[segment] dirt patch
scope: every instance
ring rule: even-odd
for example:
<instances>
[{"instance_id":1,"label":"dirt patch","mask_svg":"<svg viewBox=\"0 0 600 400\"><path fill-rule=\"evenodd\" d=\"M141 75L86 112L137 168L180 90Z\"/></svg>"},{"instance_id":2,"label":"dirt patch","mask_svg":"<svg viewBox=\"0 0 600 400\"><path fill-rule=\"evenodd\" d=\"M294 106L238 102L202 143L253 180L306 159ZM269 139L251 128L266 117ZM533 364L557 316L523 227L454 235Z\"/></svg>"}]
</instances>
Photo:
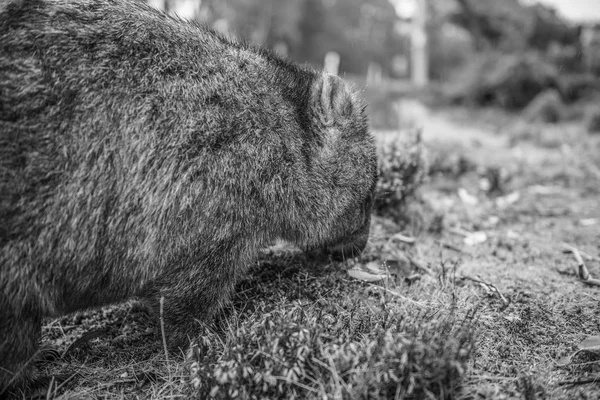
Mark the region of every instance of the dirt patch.
<instances>
[{"instance_id":1,"label":"dirt patch","mask_svg":"<svg viewBox=\"0 0 600 400\"><path fill-rule=\"evenodd\" d=\"M475 167L458 176L444 173L433 176L421 193L444 218L444 228L439 235L421 235L412 251L433 268L441 263L456 265L455 275L463 277L461 287L475 287L479 292L478 299L488 299L480 310L480 331L466 392L483 398L513 398L518 395L525 398L596 398L600 393L600 383L594 383L590 376L600 379L600 356L589 354L569 367L557 368L557 360L576 349L577 344L587 336L600 334L600 288L588 286L577 280L574 256L562 252L562 243L569 243L592 257L587 264L593 276L600 277L600 217L598 160L599 140L566 123L550 132L559 143L548 147L547 137L514 138L510 129L497 127L493 133L484 127L474 136L477 125L473 124L466 135L460 124L447 120L443 138L437 136L432 146L433 156L444 158L448 148L452 148L452 157L467 159ZM491 170L504 170L501 186L492 194L487 172ZM475 245L467 245L468 235L475 232L482 233L486 239ZM468 135L477 140L465 140Z\"/></svg>"}]
</instances>

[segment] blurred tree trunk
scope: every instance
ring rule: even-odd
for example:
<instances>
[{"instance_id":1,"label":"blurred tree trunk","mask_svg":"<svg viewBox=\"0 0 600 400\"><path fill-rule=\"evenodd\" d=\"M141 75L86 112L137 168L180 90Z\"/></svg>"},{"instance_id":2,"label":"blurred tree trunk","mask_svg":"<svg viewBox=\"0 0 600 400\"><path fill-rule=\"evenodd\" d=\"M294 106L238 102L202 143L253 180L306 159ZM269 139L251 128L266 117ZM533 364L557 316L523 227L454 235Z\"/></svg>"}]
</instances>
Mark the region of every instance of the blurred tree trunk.
<instances>
[{"instance_id":1,"label":"blurred tree trunk","mask_svg":"<svg viewBox=\"0 0 600 400\"><path fill-rule=\"evenodd\" d=\"M475 50L480 51L484 50L486 46L486 41L480 23L480 19L478 13L474 11L469 1L470 0L456 0L460 7L465 18L467 22L467 28L471 33L473 37L474 41Z\"/></svg>"},{"instance_id":2,"label":"blurred tree trunk","mask_svg":"<svg viewBox=\"0 0 600 400\"><path fill-rule=\"evenodd\" d=\"M426 29L428 4L426 0L417 0L417 8L412 20L411 45L411 54L412 70L411 75L413 83L419 87L426 85L428 82L429 73L428 56L428 41Z\"/></svg>"}]
</instances>

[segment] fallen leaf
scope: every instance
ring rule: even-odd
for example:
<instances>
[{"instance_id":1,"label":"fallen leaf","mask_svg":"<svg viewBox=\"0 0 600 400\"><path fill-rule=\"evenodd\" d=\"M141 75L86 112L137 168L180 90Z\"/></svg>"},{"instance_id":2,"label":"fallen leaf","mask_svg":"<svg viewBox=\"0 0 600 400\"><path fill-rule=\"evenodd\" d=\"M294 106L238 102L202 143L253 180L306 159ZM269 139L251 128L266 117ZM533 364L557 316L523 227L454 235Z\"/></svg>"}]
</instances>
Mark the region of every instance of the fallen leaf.
<instances>
[{"instance_id":1,"label":"fallen leaf","mask_svg":"<svg viewBox=\"0 0 600 400\"><path fill-rule=\"evenodd\" d=\"M348 270L347 271L348 275L352 278L368 282L373 282L382 280L388 278L389 276L385 271L381 270L376 262L371 262L364 266L359 265Z\"/></svg>"},{"instance_id":2,"label":"fallen leaf","mask_svg":"<svg viewBox=\"0 0 600 400\"><path fill-rule=\"evenodd\" d=\"M572 357L578 353L575 353L568 356L563 357L559 360L556 363L556 365L560 367L564 367L570 365L572 361Z\"/></svg>"},{"instance_id":3,"label":"fallen leaf","mask_svg":"<svg viewBox=\"0 0 600 400\"><path fill-rule=\"evenodd\" d=\"M600 351L600 335L596 335L598 336L590 336L583 340L578 346L579 349L587 351Z\"/></svg>"},{"instance_id":4,"label":"fallen leaf","mask_svg":"<svg viewBox=\"0 0 600 400\"><path fill-rule=\"evenodd\" d=\"M406 236L401 234L402 233L398 233L394 235L388 240L392 240L396 239L402 242L406 243L411 244L415 243L416 239L413 237Z\"/></svg>"},{"instance_id":5,"label":"fallen leaf","mask_svg":"<svg viewBox=\"0 0 600 400\"><path fill-rule=\"evenodd\" d=\"M573 353L569 355L564 357L557 361L557 366L562 367L567 366L571 364L573 358L581 351L598 352L600 351L600 334L595 336L590 336L586 338L581 342L580 342L578 346L579 350L578 350Z\"/></svg>"},{"instance_id":6,"label":"fallen leaf","mask_svg":"<svg viewBox=\"0 0 600 400\"><path fill-rule=\"evenodd\" d=\"M591 226L598 224L600 221L599 219L595 218L586 218L588 219L583 219L579 220L579 224L584 227Z\"/></svg>"},{"instance_id":7,"label":"fallen leaf","mask_svg":"<svg viewBox=\"0 0 600 400\"><path fill-rule=\"evenodd\" d=\"M372 261L364 265L363 269L372 274L381 275L386 275L387 273L386 269L382 266L385 264L376 261ZM359 269L360 269L360 265L354 268Z\"/></svg>"}]
</instances>

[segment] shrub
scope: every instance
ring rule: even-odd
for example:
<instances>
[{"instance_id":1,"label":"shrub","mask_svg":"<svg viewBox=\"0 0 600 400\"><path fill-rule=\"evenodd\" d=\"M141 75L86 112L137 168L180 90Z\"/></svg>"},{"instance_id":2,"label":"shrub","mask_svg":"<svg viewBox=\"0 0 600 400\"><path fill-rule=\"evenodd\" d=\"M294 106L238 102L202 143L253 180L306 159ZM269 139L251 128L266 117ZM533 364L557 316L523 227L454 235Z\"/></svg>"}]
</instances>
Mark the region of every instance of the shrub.
<instances>
[{"instance_id":1,"label":"shrub","mask_svg":"<svg viewBox=\"0 0 600 400\"><path fill-rule=\"evenodd\" d=\"M458 79L457 85L454 89L452 95L455 100L470 104L481 106L496 105L511 110L518 110L523 108L533 100L538 94L547 89L557 87L557 70L551 64L532 54L500 54L492 53L476 59L472 63Z\"/></svg>"},{"instance_id":2,"label":"shrub","mask_svg":"<svg viewBox=\"0 0 600 400\"><path fill-rule=\"evenodd\" d=\"M600 78L596 77L592 74L579 73L577 74L567 74L559 76L558 84L563 100L569 103L592 96L596 93L600 92Z\"/></svg>"},{"instance_id":3,"label":"shrub","mask_svg":"<svg viewBox=\"0 0 600 400\"><path fill-rule=\"evenodd\" d=\"M428 170L426 158L419 134L413 135L406 135L390 142L380 148L379 161L380 175L377 190L377 197L374 207L374 212L379 215L390 217L397 221L402 219L407 201L424 182Z\"/></svg>"}]
</instances>

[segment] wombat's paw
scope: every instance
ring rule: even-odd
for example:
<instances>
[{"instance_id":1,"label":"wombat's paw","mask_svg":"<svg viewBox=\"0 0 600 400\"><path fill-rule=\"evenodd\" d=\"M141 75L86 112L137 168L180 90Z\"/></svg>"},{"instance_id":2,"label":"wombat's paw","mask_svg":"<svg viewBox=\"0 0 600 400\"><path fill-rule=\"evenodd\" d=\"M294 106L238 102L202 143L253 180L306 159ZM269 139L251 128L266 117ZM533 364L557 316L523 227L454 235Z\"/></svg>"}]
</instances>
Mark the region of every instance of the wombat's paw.
<instances>
[{"instance_id":1,"label":"wombat's paw","mask_svg":"<svg viewBox=\"0 0 600 400\"><path fill-rule=\"evenodd\" d=\"M328 246L325 250L326 253L329 254L334 261L343 261L354 258L358 257L362 252L366 246L366 240L362 242L357 242L343 243L332 246Z\"/></svg>"},{"instance_id":2,"label":"wombat's paw","mask_svg":"<svg viewBox=\"0 0 600 400\"><path fill-rule=\"evenodd\" d=\"M46 375L35 372L37 370L29 370L26 377L24 377L17 382L13 383L6 389L0 393L0 400L11 399L43 399L47 398L49 393L53 393L59 385L71 376L65 375Z\"/></svg>"},{"instance_id":3,"label":"wombat's paw","mask_svg":"<svg viewBox=\"0 0 600 400\"><path fill-rule=\"evenodd\" d=\"M41 375L41 374L34 377L27 386L25 390L22 390L18 398L39 399L54 398L57 394L56 392L59 386L68 379L73 378L66 374Z\"/></svg>"},{"instance_id":4,"label":"wombat's paw","mask_svg":"<svg viewBox=\"0 0 600 400\"><path fill-rule=\"evenodd\" d=\"M167 324L164 326L165 332L164 338L161 331L158 335L164 347L165 340L169 352L175 356L179 356L187 354L192 344L196 342L208 332L212 332L216 330L215 320L212 318L210 323L202 323L193 317L189 317L189 323Z\"/></svg>"}]
</instances>

